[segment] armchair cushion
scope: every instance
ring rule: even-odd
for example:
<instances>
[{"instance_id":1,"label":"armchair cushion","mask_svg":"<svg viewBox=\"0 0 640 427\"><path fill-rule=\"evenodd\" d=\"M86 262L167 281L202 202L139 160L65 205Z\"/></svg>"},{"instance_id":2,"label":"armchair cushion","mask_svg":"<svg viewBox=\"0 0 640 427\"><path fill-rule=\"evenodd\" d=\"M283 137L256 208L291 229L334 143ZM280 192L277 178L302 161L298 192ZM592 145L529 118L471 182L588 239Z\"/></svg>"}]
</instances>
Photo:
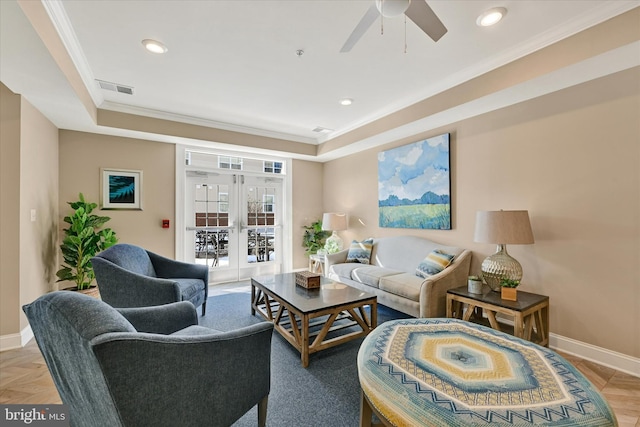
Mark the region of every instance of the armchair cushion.
<instances>
[{"instance_id":1,"label":"armchair cushion","mask_svg":"<svg viewBox=\"0 0 640 427\"><path fill-rule=\"evenodd\" d=\"M175 332L198 324L197 316L193 305L189 302L184 301L176 303L158 306L131 308L120 308L116 310L132 324L136 331L140 332L162 334L171 334Z\"/></svg>"},{"instance_id":2,"label":"armchair cushion","mask_svg":"<svg viewBox=\"0 0 640 427\"><path fill-rule=\"evenodd\" d=\"M183 299L188 301L194 298L198 293L202 291L203 283L202 279L184 278L174 278L175 282L177 282L179 288Z\"/></svg>"},{"instance_id":3,"label":"armchair cushion","mask_svg":"<svg viewBox=\"0 0 640 427\"><path fill-rule=\"evenodd\" d=\"M221 334L222 332L205 327L196 325L194 325L175 332L170 335L177 336L199 336L204 335Z\"/></svg>"}]
</instances>

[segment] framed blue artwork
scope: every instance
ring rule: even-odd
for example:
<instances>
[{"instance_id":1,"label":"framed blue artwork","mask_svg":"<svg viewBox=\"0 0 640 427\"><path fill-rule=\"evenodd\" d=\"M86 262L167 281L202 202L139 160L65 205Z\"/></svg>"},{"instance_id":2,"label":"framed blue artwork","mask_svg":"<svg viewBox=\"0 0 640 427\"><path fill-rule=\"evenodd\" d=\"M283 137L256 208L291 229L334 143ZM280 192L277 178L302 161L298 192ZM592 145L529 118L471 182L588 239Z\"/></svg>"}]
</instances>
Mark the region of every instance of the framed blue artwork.
<instances>
[{"instance_id":1,"label":"framed blue artwork","mask_svg":"<svg viewBox=\"0 0 640 427\"><path fill-rule=\"evenodd\" d=\"M391 228L436 229L451 230L450 165L450 136L448 133L378 153L378 188L379 226Z\"/></svg>"},{"instance_id":2,"label":"framed blue artwork","mask_svg":"<svg viewBox=\"0 0 640 427\"><path fill-rule=\"evenodd\" d=\"M101 168L101 209L117 209L142 210L142 171L136 170L126 170Z\"/></svg>"}]
</instances>

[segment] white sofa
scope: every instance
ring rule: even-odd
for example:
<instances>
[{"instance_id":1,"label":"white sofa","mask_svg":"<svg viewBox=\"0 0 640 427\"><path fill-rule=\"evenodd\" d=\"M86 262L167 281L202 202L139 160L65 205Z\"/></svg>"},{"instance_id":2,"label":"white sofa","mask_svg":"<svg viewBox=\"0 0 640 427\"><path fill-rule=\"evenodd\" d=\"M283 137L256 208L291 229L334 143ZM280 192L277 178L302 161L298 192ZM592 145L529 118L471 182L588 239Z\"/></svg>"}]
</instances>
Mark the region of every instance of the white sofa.
<instances>
[{"instance_id":1,"label":"white sofa","mask_svg":"<svg viewBox=\"0 0 640 427\"><path fill-rule=\"evenodd\" d=\"M346 263L348 249L332 254L327 255L325 263L325 274L331 279L377 295L379 303L415 317L446 317L446 294L448 289L466 285L470 268L472 254L469 250L441 245L429 240L415 236L397 236L393 237L375 238L371 255L370 264ZM438 249L455 256L450 265L440 272L426 278L421 277L416 274L417 267L431 251Z\"/></svg>"}]
</instances>

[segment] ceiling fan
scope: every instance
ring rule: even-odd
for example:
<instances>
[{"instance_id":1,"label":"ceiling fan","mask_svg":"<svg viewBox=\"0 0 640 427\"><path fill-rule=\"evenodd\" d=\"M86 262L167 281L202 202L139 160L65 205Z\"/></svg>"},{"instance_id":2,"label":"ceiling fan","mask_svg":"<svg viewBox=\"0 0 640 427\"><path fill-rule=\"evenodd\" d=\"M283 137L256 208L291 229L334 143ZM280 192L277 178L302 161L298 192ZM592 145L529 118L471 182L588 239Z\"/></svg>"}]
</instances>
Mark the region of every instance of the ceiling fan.
<instances>
[{"instance_id":1,"label":"ceiling fan","mask_svg":"<svg viewBox=\"0 0 640 427\"><path fill-rule=\"evenodd\" d=\"M340 51L342 53L349 52L380 15L387 18L397 17L404 14L423 30L433 41L438 41L447 31L447 29L430 7L425 0L374 0L374 1L347 40Z\"/></svg>"}]
</instances>

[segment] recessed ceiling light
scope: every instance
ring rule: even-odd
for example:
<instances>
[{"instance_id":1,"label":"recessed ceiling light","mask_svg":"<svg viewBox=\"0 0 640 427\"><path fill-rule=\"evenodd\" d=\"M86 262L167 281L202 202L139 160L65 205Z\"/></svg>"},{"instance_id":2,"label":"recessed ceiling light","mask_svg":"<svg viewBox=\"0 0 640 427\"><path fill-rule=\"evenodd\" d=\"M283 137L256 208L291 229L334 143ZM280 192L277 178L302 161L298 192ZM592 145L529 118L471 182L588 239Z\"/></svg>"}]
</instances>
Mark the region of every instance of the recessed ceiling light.
<instances>
[{"instance_id":1,"label":"recessed ceiling light","mask_svg":"<svg viewBox=\"0 0 640 427\"><path fill-rule=\"evenodd\" d=\"M352 104L353 103L353 99L349 98L344 98L340 100L339 103L344 106L348 106Z\"/></svg>"},{"instance_id":2,"label":"recessed ceiling light","mask_svg":"<svg viewBox=\"0 0 640 427\"><path fill-rule=\"evenodd\" d=\"M500 21L507 13L507 9L503 7L498 7L487 10L483 13L477 18L476 22L478 26L482 26L484 27L493 25Z\"/></svg>"},{"instance_id":3,"label":"recessed ceiling light","mask_svg":"<svg viewBox=\"0 0 640 427\"><path fill-rule=\"evenodd\" d=\"M142 43L147 50L153 53L162 54L167 52L168 48L162 43L158 41L150 39L146 39L142 41Z\"/></svg>"}]
</instances>

